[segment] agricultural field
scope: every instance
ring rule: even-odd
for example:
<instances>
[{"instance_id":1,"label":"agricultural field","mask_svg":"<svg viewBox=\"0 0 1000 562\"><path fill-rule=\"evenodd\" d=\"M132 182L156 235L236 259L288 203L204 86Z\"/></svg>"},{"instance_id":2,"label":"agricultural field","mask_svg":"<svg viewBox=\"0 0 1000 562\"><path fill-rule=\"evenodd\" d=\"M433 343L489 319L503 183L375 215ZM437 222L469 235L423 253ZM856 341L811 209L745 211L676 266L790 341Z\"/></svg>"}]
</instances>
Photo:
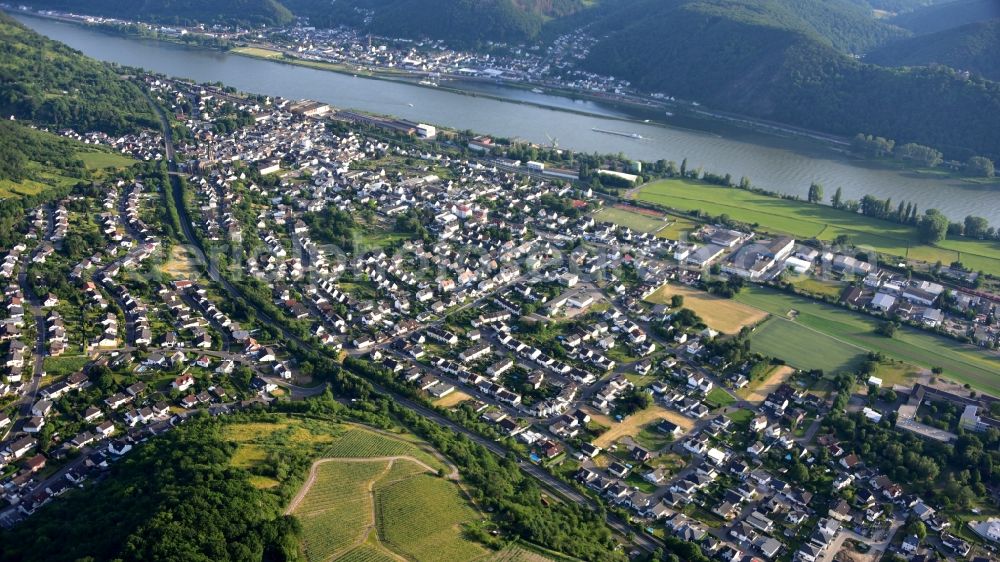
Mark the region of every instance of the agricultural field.
<instances>
[{"instance_id":1,"label":"agricultural field","mask_svg":"<svg viewBox=\"0 0 1000 562\"><path fill-rule=\"evenodd\" d=\"M124 169L129 167L137 161L120 153L105 151L80 151L75 154L83 161L85 167L90 170L102 170L110 168L118 170Z\"/></svg>"},{"instance_id":2,"label":"agricultural field","mask_svg":"<svg viewBox=\"0 0 1000 562\"><path fill-rule=\"evenodd\" d=\"M593 216L596 221L610 222L622 226L627 227L637 232L652 233L664 228L668 223L663 218L659 218L623 209L612 207L605 207L595 212Z\"/></svg>"},{"instance_id":3,"label":"agricultural field","mask_svg":"<svg viewBox=\"0 0 1000 562\"><path fill-rule=\"evenodd\" d=\"M819 279L806 275L802 276L791 280L792 284L798 289L816 295L834 298L839 298L847 283Z\"/></svg>"},{"instance_id":4,"label":"agricultural field","mask_svg":"<svg viewBox=\"0 0 1000 562\"><path fill-rule=\"evenodd\" d=\"M593 421L610 428L593 441L594 445L602 448L606 448L625 436L636 437L646 426L659 423L660 420L668 420L683 428L686 433L693 427L693 422L681 414L654 404L653 406L627 417L621 422L617 422L609 417L591 412Z\"/></svg>"},{"instance_id":5,"label":"agricultural field","mask_svg":"<svg viewBox=\"0 0 1000 562\"><path fill-rule=\"evenodd\" d=\"M309 562L329 560L337 554L359 545L365 541L375 522L374 509L371 491L375 481L387 472L391 461L351 462L331 462L324 460L316 464L303 490L292 502L288 512L297 517L302 525L303 549Z\"/></svg>"},{"instance_id":6,"label":"agricultural field","mask_svg":"<svg viewBox=\"0 0 1000 562\"><path fill-rule=\"evenodd\" d=\"M992 394L1000 393L1000 380L996 375L1000 370L1000 357L978 348L908 327L901 327L892 339L875 334L876 320L865 315L802 297L780 293L771 289L752 287L741 292L735 300L771 313L774 317L755 331L750 343L755 351L785 359L790 365L801 368L821 368L830 373L852 366L852 362L861 360L867 351L880 351L889 358L925 369L937 366L944 370L944 376Z\"/></svg>"},{"instance_id":7,"label":"agricultural field","mask_svg":"<svg viewBox=\"0 0 1000 562\"><path fill-rule=\"evenodd\" d=\"M237 449L229 461L231 465L238 468L250 468L258 465L264 462L267 458L267 452L262 446L251 444L245 444L237 447Z\"/></svg>"},{"instance_id":8,"label":"agricultural field","mask_svg":"<svg viewBox=\"0 0 1000 562\"><path fill-rule=\"evenodd\" d=\"M40 193L49 186L37 181L26 179L19 182L15 182L11 180L0 180L0 198L7 199L15 199L19 197L36 195Z\"/></svg>"},{"instance_id":9,"label":"agricultural field","mask_svg":"<svg viewBox=\"0 0 1000 562\"><path fill-rule=\"evenodd\" d=\"M268 49L253 47L240 47L231 49L232 53L250 57L276 60L280 60L285 63L312 68L336 72L349 73L368 76L379 75L394 76L403 75L404 71L385 70L381 70L377 73L368 71L361 71L357 67L340 64L308 60L297 58L286 58L280 52Z\"/></svg>"},{"instance_id":10,"label":"agricultural field","mask_svg":"<svg viewBox=\"0 0 1000 562\"><path fill-rule=\"evenodd\" d=\"M295 454L307 454L313 458L376 458L402 456L415 458L435 471L452 471L427 444L408 434L391 434L357 425L305 418L281 417L272 422L246 422L226 424L223 429L223 438L238 445L230 462L252 472L263 464L271 456L279 456L284 453Z\"/></svg>"},{"instance_id":11,"label":"agricultural field","mask_svg":"<svg viewBox=\"0 0 1000 562\"><path fill-rule=\"evenodd\" d=\"M367 458L401 456L412 457L435 469L446 469L445 465L433 454L428 446L415 439L411 441L404 440L403 436L392 436L359 427L351 427L323 450L323 456L331 458Z\"/></svg>"},{"instance_id":12,"label":"agricultural field","mask_svg":"<svg viewBox=\"0 0 1000 562\"><path fill-rule=\"evenodd\" d=\"M274 416L273 420L229 423L222 427L223 438L237 446L229 462L235 467L249 471L250 484L261 490L280 489L285 482L281 476L273 477L272 464L283 456L300 460L321 459L312 463L306 481L286 507L286 513L296 516L302 527L302 553L309 562L336 560L378 561L385 560L481 560L489 553L485 547L465 537L463 531L466 525L476 524L483 516L466 500L457 481L458 473L427 444L410 434L385 432L357 425L302 417ZM378 505L388 505L394 514L381 516Z\"/></svg>"},{"instance_id":13,"label":"agricultural field","mask_svg":"<svg viewBox=\"0 0 1000 562\"><path fill-rule=\"evenodd\" d=\"M434 401L434 406L445 408L451 408L471 399L469 395L463 392L455 390L446 396Z\"/></svg>"},{"instance_id":14,"label":"agricultural field","mask_svg":"<svg viewBox=\"0 0 1000 562\"><path fill-rule=\"evenodd\" d=\"M636 199L687 212L699 211L715 216L726 214L736 221L759 225L762 230L778 234L785 234L801 239L814 238L829 241L842 234L847 236L851 244L861 247L870 247L879 252L933 264L938 261L948 264L957 259L960 251L963 265L1000 276L1000 243L962 239L945 241L935 246L920 244L915 227L883 221L836 209L826 205L815 205L800 201L786 200L733 188L725 188L691 180L669 179L648 184L637 191Z\"/></svg>"},{"instance_id":15,"label":"agricultural field","mask_svg":"<svg viewBox=\"0 0 1000 562\"><path fill-rule=\"evenodd\" d=\"M429 474L419 474L384 485L379 481L375 486L377 528L381 539L389 548L413 560L430 562L461 561L475 560L489 553L483 546L464 537L463 526L475 523L481 516L462 495L461 491L455 483Z\"/></svg>"},{"instance_id":16,"label":"agricultural field","mask_svg":"<svg viewBox=\"0 0 1000 562\"><path fill-rule=\"evenodd\" d=\"M281 58L281 52L269 49L254 47L240 47L232 49L232 52L243 55L261 58Z\"/></svg>"},{"instance_id":17,"label":"agricultural field","mask_svg":"<svg viewBox=\"0 0 1000 562\"><path fill-rule=\"evenodd\" d=\"M174 245L170 251L170 258L160 266L160 271L171 278L178 279L190 279L198 276L197 267L196 263L192 256L184 246L180 245Z\"/></svg>"},{"instance_id":18,"label":"agricultural field","mask_svg":"<svg viewBox=\"0 0 1000 562\"><path fill-rule=\"evenodd\" d=\"M433 475L426 465L404 459L324 459L316 463L309 479L287 510L302 522L303 549L309 562L335 560L397 560L403 557L419 561L471 561L483 558L488 552L483 546L463 536L463 527L476 522L482 516L467 502L456 482Z\"/></svg>"},{"instance_id":19,"label":"agricultural field","mask_svg":"<svg viewBox=\"0 0 1000 562\"><path fill-rule=\"evenodd\" d=\"M738 333L743 327L757 324L766 318L767 314L756 308L743 304L732 299L727 299L710 294L704 291L673 284L665 284L645 299L653 304L669 304L673 295L680 295L684 297L683 307L691 310L701 317L708 326L722 333L731 334Z\"/></svg>"},{"instance_id":20,"label":"agricultural field","mask_svg":"<svg viewBox=\"0 0 1000 562\"><path fill-rule=\"evenodd\" d=\"M401 558L388 552L383 547L367 542L337 557L337 562L397 562Z\"/></svg>"},{"instance_id":21,"label":"agricultural field","mask_svg":"<svg viewBox=\"0 0 1000 562\"><path fill-rule=\"evenodd\" d=\"M561 556L550 558L518 544L512 544L486 560L489 562L550 562L554 560L571 560L567 557Z\"/></svg>"},{"instance_id":22,"label":"agricultural field","mask_svg":"<svg viewBox=\"0 0 1000 562\"><path fill-rule=\"evenodd\" d=\"M46 374L50 376L55 377L66 375L82 370L90 360L87 356L67 355L56 357L46 356L43 360L43 367Z\"/></svg>"},{"instance_id":23,"label":"agricultural field","mask_svg":"<svg viewBox=\"0 0 1000 562\"><path fill-rule=\"evenodd\" d=\"M767 395L776 389L795 372L794 368L787 366L777 366L770 371L764 378L751 381L745 388L737 390L736 394L751 402L759 403L763 402Z\"/></svg>"}]
</instances>

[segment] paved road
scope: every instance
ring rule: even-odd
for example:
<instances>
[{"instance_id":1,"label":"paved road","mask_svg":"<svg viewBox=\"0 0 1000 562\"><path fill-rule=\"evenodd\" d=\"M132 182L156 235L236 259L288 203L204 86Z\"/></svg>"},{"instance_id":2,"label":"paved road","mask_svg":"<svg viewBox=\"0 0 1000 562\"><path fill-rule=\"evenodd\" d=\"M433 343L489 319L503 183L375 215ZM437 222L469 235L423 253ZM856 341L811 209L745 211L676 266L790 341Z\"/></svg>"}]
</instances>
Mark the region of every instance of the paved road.
<instances>
[{"instance_id":1,"label":"paved road","mask_svg":"<svg viewBox=\"0 0 1000 562\"><path fill-rule=\"evenodd\" d=\"M841 551L846 540L853 540L868 545L870 549L870 553L885 552L897 531L901 527L905 521L897 517L893 520L887 533L884 538L876 542L869 537L863 536L843 528L839 531L823 554L817 560L817 562L833 562L837 553Z\"/></svg>"},{"instance_id":2,"label":"paved road","mask_svg":"<svg viewBox=\"0 0 1000 562\"><path fill-rule=\"evenodd\" d=\"M31 379L28 383L22 398L23 402L18 411L18 418L12 426L12 433L16 434L31 416L31 409L37 398L38 391L44 372L44 358L46 354L46 328L45 315L40 301L27 277L28 265L32 256L41 246L40 242L31 252L26 251L22 256L18 277L18 281L24 296L24 311L31 314L35 324L36 334L33 352ZM41 234L40 239L45 240L50 239L54 228L53 214L51 207L47 207L48 226L45 233Z\"/></svg>"}]
</instances>

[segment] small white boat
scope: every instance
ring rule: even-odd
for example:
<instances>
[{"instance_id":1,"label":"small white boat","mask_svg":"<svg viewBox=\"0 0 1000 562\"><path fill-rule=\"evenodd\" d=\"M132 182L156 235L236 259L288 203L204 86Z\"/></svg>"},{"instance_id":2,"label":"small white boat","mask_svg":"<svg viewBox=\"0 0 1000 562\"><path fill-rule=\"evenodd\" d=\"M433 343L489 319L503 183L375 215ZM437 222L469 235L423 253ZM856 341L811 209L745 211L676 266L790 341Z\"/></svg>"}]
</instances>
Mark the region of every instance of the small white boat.
<instances>
[{"instance_id":1,"label":"small white boat","mask_svg":"<svg viewBox=\"0 0 1000 562\"><path fill-rule=\"evenodd\" d=\"M541 89L536 87L531 90L531 92L538 94L542 94L545 92Z\"/></svg>"}]
</instances>

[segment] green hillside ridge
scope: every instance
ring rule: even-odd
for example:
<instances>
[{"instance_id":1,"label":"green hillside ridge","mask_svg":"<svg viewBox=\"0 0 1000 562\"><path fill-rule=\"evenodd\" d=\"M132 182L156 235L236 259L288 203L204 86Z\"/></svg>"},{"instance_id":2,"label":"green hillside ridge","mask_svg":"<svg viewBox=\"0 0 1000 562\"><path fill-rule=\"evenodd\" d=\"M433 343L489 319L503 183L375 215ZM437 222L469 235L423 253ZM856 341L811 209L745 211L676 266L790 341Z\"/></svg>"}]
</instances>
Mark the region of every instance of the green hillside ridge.
<instances>
[{"instance_id":1,"label":"green hillside ridge","mask_svg":"<svg viewBox=\"0 0 1000 562\"><path fill-rule=\"evenodd\" d=\"M446 39L453 43L478 43L488 41L520 42L534 38L541 32L543 25L548 19L562 17L582 9L585 5L582 0L341 0L332 4L315 0L285 0L285 4L298 15L309 18L311 24L319 26L333 26L345 24L366 28L377 34L402 37Z\"/></svg>"},{"instance_id":2,"label":"green hillside ridge","mask_svg":"<svg viewBox=\"0 0 1000 562\"><path fill-rule=\"evenodd\" d=\"M898 15L890 20L893 24L920 34L932 33L972 23L1000 18L1000 3L995 0L958 0L953 2L945 2Z\"/></svg>"},{"instance_id":3,"label":"green hillside ridge","mask_svg":"<svg viewBox=\"0 0 1000 562\"><path fill-rule=\"evenodd\" d=\"M834 26L816 14L835 14L830 6L823 10L789 9L786 2L768 1L750 3L721 0L659 3L649 1L646 16L607 20L609 29L617 29L597 44L584 64L590 70L629 79L640 88L698 101L711 107L851 137L857 131L873 131L896 140L935 146L951 158L963 159L975 153L995 157L1000 153L1000 84L975 79L969 80L949 70L889 69L860 62L837 50L874 44L887 36L878 31L836 36ZM635 53L656 53L655 57L639 56Z\"/></svg>"},{"instance_id":4,"label":"green hillside ridge","mask_svg":"<svg viewBox=\"0 0 1000 562\"><path fill-rule=\"evenodd\" d=\"M246 471L229 465L236 446L222 438L219 424L213 421L179 427L140 447L110 469L108 478L99 483L67 494L22 525L4 533L0 557L4 561L141 560L261 560L275 562L297 560L297 526L291 518L281 516L282 495L252 488ZM297 476L304 472L309 458L301 454L284 456L287 464Z\"/></svg>"},{"instance_id":5,"label":"green hillside ridge","mask_svg":"<svg viewBox=\"0 0 1000 562\"><path fill-rule=\"evenodd\" d=\"M29 30L5 14L0 13L0 114L5 118L9 116L57 129L67 127L80 131L99 130L113 135L143 127L154 127L158 125L139 87L123 79L107 65L88 58L65 45L51 40Z\"/></svg>"},{"instance_id":6,"label":"green hillside ridge","mask_svg":"<svg viewBox=\"0 0 1000 562\"><path fill-rule=\"evenodd\" d=\"M992 80L1000 80L1000 18L984 22L978 22L938 32L906 39L887 45L871 53L868 61L886 66L926 66L936 64L941 64L957 69L970 71Z\"/></svg>"},{"instance_id":7,"label":"green hillside ridge","mask_svg":"<svg viewBox=\"0 0 1000 562\"><path fill-rule=\"evenodd\" d=\"M215 24L264 25L283 25L293 21L293 15L279 0L32 0L24 3L36 8L59 10L100 16L140 20L165 24L183 25L200 23Z\"/></svg>"},{"instance_id":8,"label":"green hillside ridge","mask_svg":"<svg viewBox=\"0 0 1000 562\"><path fill-rule=\"evenodd\" d=\"M84 145L61 138L53 134L35 130L16 121L0 120L0 196L9 197L23 190L27 192L36 192L48 185L53 187L68 183L75 183L74 178L81 180L86 179L88 175L87 167L79 152Z\"/></svg>"}]
</instances>

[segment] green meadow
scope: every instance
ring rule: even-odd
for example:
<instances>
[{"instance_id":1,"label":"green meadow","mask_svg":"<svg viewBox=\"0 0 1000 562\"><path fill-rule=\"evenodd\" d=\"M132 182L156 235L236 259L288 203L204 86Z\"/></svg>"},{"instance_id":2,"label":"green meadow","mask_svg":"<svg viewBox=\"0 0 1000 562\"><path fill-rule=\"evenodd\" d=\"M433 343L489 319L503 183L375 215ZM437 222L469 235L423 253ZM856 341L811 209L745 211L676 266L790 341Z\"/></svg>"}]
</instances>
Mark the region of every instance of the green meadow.
<instances>
[{"instance_id":1,"label":"green meadow","mask_svg":"<svg viewBox=\"0 0 1000 562\"><path fill-rule=\"evenodd\" d=\"M869 247L880 253L931 263L960 261L967 267L1000 276L1000 242L962 239L946 240L934 246L920 244L916 228L836 209L829 206L782 199L735 188L726 188L692 180L669 179L653 182L641 188L636 195L636 199L687 212L699 211L714 216L725 214L737 221L758 225L761 230L778 234L785 234L801 239L814 238L827 241L846 234L851 244L860 247Z\"/></svg>"}]
</instances>

